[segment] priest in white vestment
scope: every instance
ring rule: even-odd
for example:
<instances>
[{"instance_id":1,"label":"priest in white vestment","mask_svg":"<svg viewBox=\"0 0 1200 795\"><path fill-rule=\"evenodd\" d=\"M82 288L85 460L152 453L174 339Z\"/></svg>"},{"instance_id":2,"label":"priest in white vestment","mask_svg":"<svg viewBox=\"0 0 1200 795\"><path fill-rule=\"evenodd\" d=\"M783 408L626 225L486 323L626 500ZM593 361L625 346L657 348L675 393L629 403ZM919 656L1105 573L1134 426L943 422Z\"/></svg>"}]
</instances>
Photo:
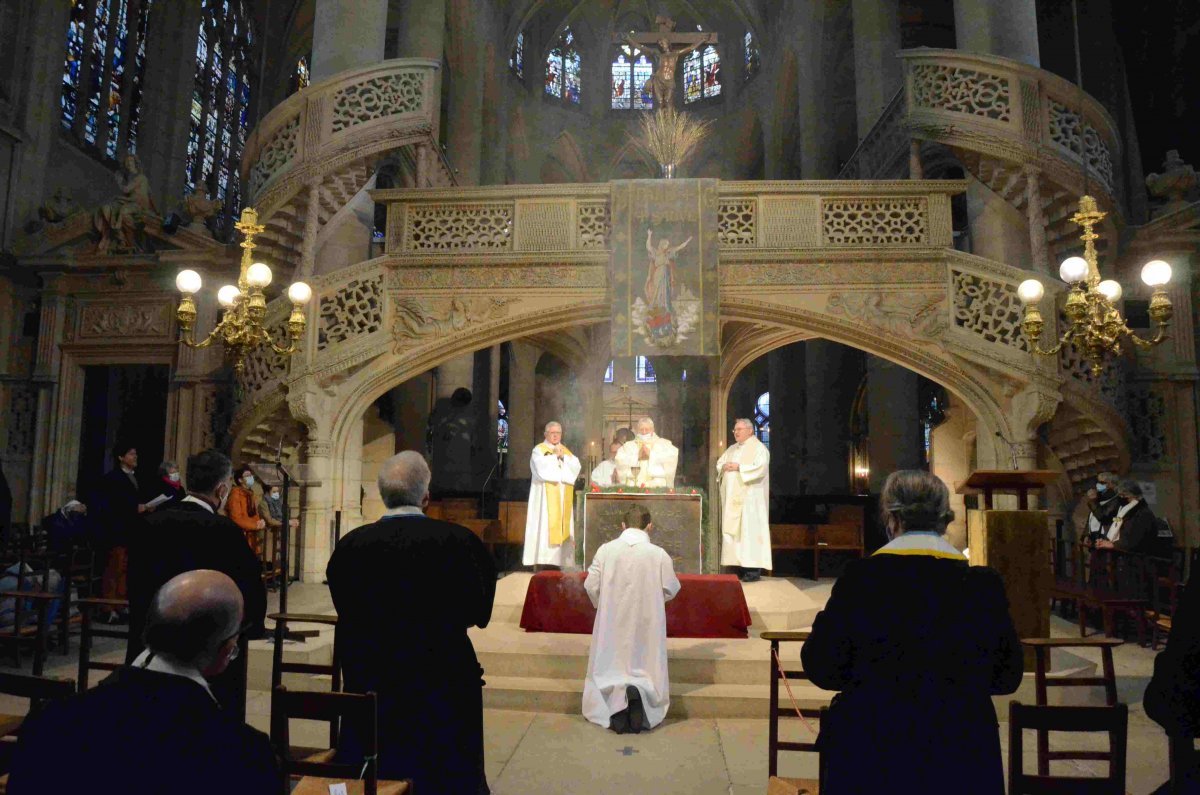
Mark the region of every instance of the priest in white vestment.
<instances>
[{"instance_id":1,"label":"priest in white vestment","mask_svg":"<svg viewBox=\"0 0 1200 795\"><path fill-rule=\"evenodd\" d=\"M721 565L743 567L741 579L746 582L757 581L761 575L760 569L773 569L769 521L769 450L755 435L752 423L747 419L737 419L733 428L735 442L719 458L716 465L721 503L721 524L722 542Z\"/></svg>"},{"instance_id":2,"label":"priest in white vestment","mask_svg":"<svg viewBox=\"0 0 1200 795\"><path fill-rule=\"evenodd\" d=\"M648 417L644 417L637 422L637 434L634 440L624 443L615 459L622 485L651 488L660 487L673 488L678 461L679 451L671 442L656 435L653 421Z\"/></svg>"},{"instance_id":3,"label":"priest in white vestment","mask_svg":"<svg viewBox=\"0 0 1200 795\"><path fill-rule=\"evenodd\" d=\"M551 565L561 567L572 564L574 560L573 520L574 498L574 484L581 470L580 460L561 443L562 427L558 422L550 422L545 426L544 441L533 449L530 462L531 482L524 542L523 566Z\"/></svg>"},{"instance_id":4,"label":"priest in white vestment","mask_svg":"<svg viewBox=\"0 0 1200 795\"><path fill-rule=\"evenodd\" d=\"M614 441L609 447L609 457L596 466L591 472L590 479L592 485L600 487L609 487L621 485L616 462L616 455L621 447L621 443Z\"/></svg>"},{"instance_id":5,"label":"priest in white vestment","mask_svg":"<svg viewBox=\"0 0 1200 795\"><path fill-rule=\"evenodd\" d=\"M583 713L587 720L620 733L636 733L656 726L665 718L669 705L669 692L665 605L681 588L668 553L648 539L653 527L649 513L643 505L634 505L624 513L622 535L598 548L584 583L589 599L597 609L582 700Z\"/></svg>"}]
</instances>

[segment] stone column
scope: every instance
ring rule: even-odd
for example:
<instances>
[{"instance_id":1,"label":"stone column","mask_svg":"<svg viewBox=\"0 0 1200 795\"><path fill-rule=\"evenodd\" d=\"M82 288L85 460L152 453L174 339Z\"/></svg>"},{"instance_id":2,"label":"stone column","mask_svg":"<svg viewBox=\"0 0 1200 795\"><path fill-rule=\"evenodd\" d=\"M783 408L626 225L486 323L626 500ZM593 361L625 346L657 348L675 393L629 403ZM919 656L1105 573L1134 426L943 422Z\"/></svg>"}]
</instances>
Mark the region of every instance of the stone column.
<instances>
[{"instance_id":1,"label":"stone column","mask_svg":"<svg viewBox=\"0 0 1200 795\"><path fill-rule=\"evenodd\" d=\"M482 121L484 77L483 64L484 52L480 45L476 15L477 11L469 0L448 0L449 37L446 49L449 73L442 78L450 80L449 88L446 139L449 159L458 173L459 185L479 185L483 134Z\"/></svg>"},{"instance_id":2,"label":"stone column","mask_svg":"<svg viewBox=\"0 0 1200 795\"><path fill-rule=\"evenodd\" d=\"M878 493L888 475L895 470L921 468L922 458L919 442L918 374L904 367L877 357L868 360L868 392L870 483L872 493Z\"/></svg>"},{"instance_id":3,"label":"stone column","mask_svg":"<svg viewBox=\"0 0 1200 795\"><path fill-rule=\"evenodd\" d=\"M931 472L942 480L950 491L950 505L956 516L947 529L947 539L959 549L966 548L966 512L964 496L954 493L955 482L964 480L970 473L970 445L966 440L975 423L971 412L956 398L952 396L943 422L933 432L933 459L930 466Z\"/></svg>"},{"instance_id":4,"label":"stone column","mask_svg":"<svg viewBox=\"0 0 1200 795\"><path fill-rule=\"evenodd\" d=\"M901 48L900 22L897 0L852 0L857 120L858 139L862 139L876 122L882 112L902 85L903 73L896 55Z\"/></svg>"},{"instance_id":5,"label":"stone column","mask_svg":"<svg viewBox=\"0 0 1200 795\"><path fill-rule=\"evenodd\" d=\"M387 25L388 0L315 0L311 73L313 82L321 81L342 72L371 65L383 60Z\"/></svg>"},{"instance_id":6,"label":"stone column","mask_svg":"<svg viewBox=\"0 0 1200 795\"><path fill-rule=\"evenodd\" d=\"M426 58L438 61L442 61L445 38L446 10L446 0L392 0L392 5L398 9L399 29L397 53L399 58Z\"/></svg>"},{"instance_id":7,"label":"stone column","mask_svg":"<svg viewBox=\"0 0 1200 795\"><path fill-rule=\"evenodd\" d=\"M355 423L356 427L349 432L349 438L342 463L342 473L340 495L336 508L340 513L340 532L342 536L363 524L364 516L365 496L363 492L367 482L364 454L366 445L366 421L369 415L378 415L373 409L368 409L365 415ZM392 439L391 427L385 427L382 434L389 443ZM374 484L376 480L372 476L369 481ZM370 472L378 473L377 467ZM374 493L378 496L377 486Z\"/></svg>"},{"instance_id":8,"label":"stone column","mask_svg":"<svg viewBox=\"0 0 1200 795\"><path fill-rule=\"evenodd\" d=\"M332 483L332 454L330 442L322 441L308 441L305 460L308 466L308 484L299 489L303 494L300 504L301 536L298 543L290 552L289 569L295 570L296 553L301 555L301 581L319 583L324 579L325 571L331 553Z\"/></svg>"},{"instance_id":9,"label":"stone column","mask_svg":"<svg viewBox=\"0 0 1200 795\"><path fill-rule=\"evenodd\" d=\"M1036 0L954 0L955 28L957 48L967 52L998 55L1034 66L1040 66Z\"/></svg>"},{"instance_id":10,"label":"stone column","mask_svg":"<svg viewBox=\"0 0 1200 795\"><path fill-rule=\"evenodd\" d=\"M863 370L863 355L861 351L828 340L815 339L806 343L805 377L807 388L805 394L805 441L804 476L808 483L808 492L816 494L832 494L849 493L850 415Z\"/></svg>"},{"instance_id":11,"label":"stone column","mask_svg":"<svg viewBox=\"0 0 1200 795\"><path fill-rule=\"evenodd\" d=\"M807 394L799 375L806 370L806 343L785 346L768 352L768 381L771 400L770 413L770 487L773 494L794 495L803 493L807 488L803 469L805 442ZM738 417L728 417L726 434Z\"/></svg>"},{"instance_id":12,"label":"stone column","mask_svg":"<svg viewBox=\"0 0 1200 795\"><path fill-rule=\"evenodd\" d=\"M507 470L509 479L521 479L531 477L529 462L533 447L541 438L540 429L535 428L535 417L534 413L536 380L535 369L540 352L537 348L522 341L514 340L511 344L511 356L509 366L509 401L507 406L510 428L509 452Z\"/></svg>"},{"instance_id":13,"label":"stone column","mask_svg":"<svg viewBox=\"0 0 1200 795\"><path fill-rule=\"evenodd\" d=\"M1040 171L1034 166L1027 164L1024 168L1026 176L1026 210L1029 229L1031 258L1030 269L1043 275L1052 276L1051 272L1046 237L1046 225L1040 189Z\"/></svg>"}]
</instances>

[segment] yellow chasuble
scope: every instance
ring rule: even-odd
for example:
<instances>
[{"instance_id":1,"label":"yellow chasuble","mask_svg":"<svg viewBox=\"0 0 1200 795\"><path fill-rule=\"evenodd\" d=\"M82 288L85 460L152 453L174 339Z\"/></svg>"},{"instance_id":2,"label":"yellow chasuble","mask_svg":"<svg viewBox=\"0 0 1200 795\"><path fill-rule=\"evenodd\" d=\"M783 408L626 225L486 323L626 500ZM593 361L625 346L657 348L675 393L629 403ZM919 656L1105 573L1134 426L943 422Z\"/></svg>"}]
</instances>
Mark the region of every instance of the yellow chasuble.
<instances>
[{"instance_id":1,"label":"yellow chasuble","mask_svg":"<svg viewBox=\"0 0 1200 795\"><path fill-rule=\"evenodd\" d=\"M565 542L570 536L574 496L574 484L551 482L544 482L548 527L548 537L550 546L558 546ZM556 456L553 446L543 442L534 449L543 455ZM573 455L566 447L562 446L566 455Z\"/></svg>"}]
</instances>

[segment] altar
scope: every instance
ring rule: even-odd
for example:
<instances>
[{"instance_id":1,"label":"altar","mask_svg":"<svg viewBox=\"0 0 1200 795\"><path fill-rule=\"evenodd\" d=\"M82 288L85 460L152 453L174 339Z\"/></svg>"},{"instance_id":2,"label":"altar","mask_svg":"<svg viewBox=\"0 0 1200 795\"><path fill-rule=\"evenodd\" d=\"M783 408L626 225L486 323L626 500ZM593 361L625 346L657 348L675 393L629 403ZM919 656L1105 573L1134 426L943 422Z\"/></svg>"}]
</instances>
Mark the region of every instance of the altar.
<instances>
[{"instance_id":1,"label":"altar","mask_svg":"<svg viewBox=\"0 0 1200 795\"><path fill-rule=\"evenodd\" d=\"M618 537L622 531L622 518L625 511L635 503L643 505L651 514L653 526L650 536L652 542L666 550L671 557L676 574L699 574L703 572L705 547L703 494L696 489L683 493L593 491L582 494L582 535L583 567L589 566L597 549L603 544Z\"/></svg>"}]
</instances>

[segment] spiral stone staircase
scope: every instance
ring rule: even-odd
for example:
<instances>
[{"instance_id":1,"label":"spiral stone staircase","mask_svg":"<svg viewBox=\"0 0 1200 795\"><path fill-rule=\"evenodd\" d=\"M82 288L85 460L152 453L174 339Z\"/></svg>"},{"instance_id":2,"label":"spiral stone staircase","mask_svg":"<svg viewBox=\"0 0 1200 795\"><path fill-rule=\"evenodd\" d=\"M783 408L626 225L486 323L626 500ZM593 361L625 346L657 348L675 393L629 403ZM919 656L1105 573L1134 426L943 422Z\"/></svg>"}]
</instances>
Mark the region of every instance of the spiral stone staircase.
<instances>
[{"instance_id":1,"label":"spiral stone staircase","mask_svg":"<svg viewBox=\"0 0 1200 795\"><path fill-rule=\"evenodd\" d=\"M1090 192L1110 215L1102 241L1112 236L1114 225L1120 220L1119 185L1120 140L1115 122L1099 102L1069 82L1046 71L1001 57L925 48L900 53L904 66L904 84L843 169L841 178L884 179L910 176L910 145L916 140L926 152L933 145L947 148L966 171L1027 217L1032 228L1045 230L1043 247L1035 235L1033 250L1036 267L1044 267L1078 245L1078 228L1070 221L1081 193ZM1086 187L1083 172L1083 157L1087 164Z\"/></svg>"},{"instance_id":2,"label":"spiral stone staircase","mask_svg":"<svg viewBox=\"0 0 1200 795\"><path fill-rule=\"evenodd\" d=\"M253 131L243 153L241 173L249 204L254 204L266 229L259 239L261 253L282 268L280 276L312 272L313 259L332 220L349 206L351 201L368 183L384 158L396 159L410 176L413 186L430 187L454 185L454 178L437 144L440 95L439 63L422 59L393 59L362 69L347 71L297 92L272 110Z\"/></svg>"}]
</instances>

